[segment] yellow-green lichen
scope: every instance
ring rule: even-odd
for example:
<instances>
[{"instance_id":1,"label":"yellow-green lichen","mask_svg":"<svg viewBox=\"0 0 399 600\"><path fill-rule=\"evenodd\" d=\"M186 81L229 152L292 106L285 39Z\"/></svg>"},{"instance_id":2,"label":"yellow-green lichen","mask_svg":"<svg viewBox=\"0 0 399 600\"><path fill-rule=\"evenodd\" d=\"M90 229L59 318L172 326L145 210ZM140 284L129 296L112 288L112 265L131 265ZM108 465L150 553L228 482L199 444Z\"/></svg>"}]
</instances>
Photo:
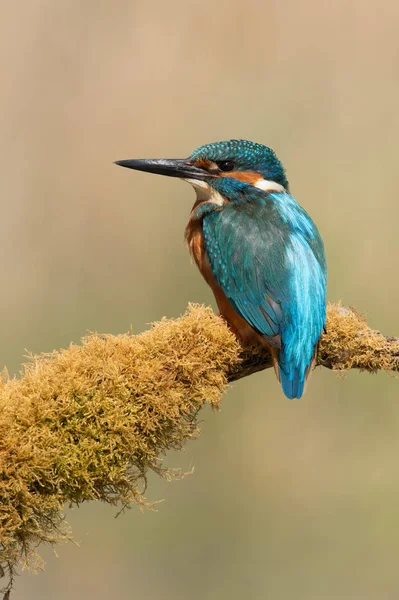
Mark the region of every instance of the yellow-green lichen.
<instances>
[{"instance_id":1,"label":"yellow-green lichen","mask_svg":"<svg viewBox=\"0 0 399 600\"><path fill-rule=\"evenodd\" d=\"M206 308L192 306L180 320L163 320L141 335L91 335L82 340L82 345L71 345L68 349L32 357L19 378L13 379L3 378L0 388L0 566L11 575L17 562L32 563L34 548L41 542L53 543L70 536L64 525L62 510L64 504L78 504L86 500L95 499L124 506L133 502L148 506L143 494L148 469L171 478L175 473L163 467L161 457L168 449L181 449L187 441L198 434L197 413L204 403L217 407L226 385L226 372L238 362L239 345L223 321Z\"/></svg>"}]
</instances>

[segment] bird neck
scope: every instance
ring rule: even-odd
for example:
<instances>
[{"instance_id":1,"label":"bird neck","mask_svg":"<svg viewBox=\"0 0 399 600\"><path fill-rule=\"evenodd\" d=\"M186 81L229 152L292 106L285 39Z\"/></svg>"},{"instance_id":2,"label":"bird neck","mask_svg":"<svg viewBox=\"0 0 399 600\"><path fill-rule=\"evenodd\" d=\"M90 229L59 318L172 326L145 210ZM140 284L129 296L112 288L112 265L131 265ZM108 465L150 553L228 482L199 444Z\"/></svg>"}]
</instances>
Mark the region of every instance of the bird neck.
<instances>
[{"instance_id":1,"label":"bird neck","mask_svg":"<svg viewBox=\"0 0 399 600\"><path fill-rule=\"evenodd\" d=\"M282 185L274 181L265 179L260 176L257 180L251 183L239 178L226 176L213 179L210 183L213 189L221 195L227 202L237 206L249 203L259 203L263 204L271 202L271 194L284 194L288 191Z\"/></svg>"},{"instance_id":2,"label":"bird neck","mask_svg":"<svg viewBox=\"0 0 399 600\"><path fill-rule=\"evenodd\" d=\"M219 191L205 181L186 180L193 185L196 193L196 200L193 206L190 216L190 221L201 221L205 215L215 211L220 211L228 201Z\"/></svg>"},{"instance_id":3,"label":"bird neck","mask_svg":"<svg viewBox=\"0 0 399 600\"><path fill-rule=\"evenodd\" d=\"M258 204L273 203L272 196L286 195L287 191L282 185L274 181L263 179L257 180L255 184L251 184L244 180L226 176L226 177L211 178L207 181L186 180L195 188L197 198L191 212L190 221L202 220L204 216L212 212L224 210L228 204L238 206L250 203Z\"/></svg>"}]
</instances>

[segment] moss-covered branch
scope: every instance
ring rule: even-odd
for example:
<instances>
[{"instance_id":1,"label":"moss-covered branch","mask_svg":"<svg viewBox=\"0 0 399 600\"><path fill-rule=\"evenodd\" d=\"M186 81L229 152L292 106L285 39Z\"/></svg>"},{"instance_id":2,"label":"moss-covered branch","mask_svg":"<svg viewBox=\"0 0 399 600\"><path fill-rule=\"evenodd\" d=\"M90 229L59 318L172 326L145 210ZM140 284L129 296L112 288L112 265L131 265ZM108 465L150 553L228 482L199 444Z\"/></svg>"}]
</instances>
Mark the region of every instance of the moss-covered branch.
<instances>
[{"instance_id":1,"label":"moss-covered branch","mask_svg":"<svg viewBox=\"0 0 399 600\"><path fill-rule=\"evenodd\" d=\"M374 373L379 370L392 371L399 371L399 337L386 337L379 332L369 328L365 319L352 308L348 309L337 304L329 304L327 310L327 321L326 332L321 339L316 364L334 370L346 370L354 368ZM229 381L237 380L258 371L272 367L272 361L269 353L261 348L251 348L240 353L241 360L227 376Z\"/></svg>"},{"instance_id":2,"label":"moss-covered branch","mask_svg":"<svg viewBox=\"0 0 399 600\"><path fill-rule=\"evenodd\" d=\"M33 357L18 378L10 379L5 374L0 383L0 573L12 580L16 566L22 562L35 567L35 548L41 542L53 544L70 536L62 512L64 503L77 505L86 500L97 499L122 507L134 503L148 507L144 495L147 471L152 470L165 477L173 478L177 474L163 467L161 458L168 449L180 449L198 433L197 413L205 403L217 408L228 382L270 366L269 355L260 349L243 350L224 322L209 309L201 306L191 306L182 318L174 320L163 320L141 335L91 335L83 339L81 345L71 345L68 349ZM335 369L361 368L373 372L379 369L399 371L399 340L370 330L365 322L354 311L333 305L328 308L327 334L321 339L318 364Z\"/></svg>"}]
</instances>

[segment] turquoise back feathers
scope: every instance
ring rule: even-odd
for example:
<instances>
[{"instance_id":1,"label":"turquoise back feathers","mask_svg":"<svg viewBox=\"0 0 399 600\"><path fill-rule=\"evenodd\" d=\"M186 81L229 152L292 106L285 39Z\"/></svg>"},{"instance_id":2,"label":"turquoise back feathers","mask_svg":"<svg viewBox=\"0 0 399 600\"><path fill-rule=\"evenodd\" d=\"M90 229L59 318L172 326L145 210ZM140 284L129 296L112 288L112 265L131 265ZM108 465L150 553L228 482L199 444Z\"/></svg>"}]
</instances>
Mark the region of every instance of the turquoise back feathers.
<instances>
[{"instance_id":1,"label":"turquoise back feathers","mask_svg":"<svg viewBox=\"0 0 399 600\"><path fill-rule=\"evenodd\" d=\"M229 182L229 193L234 185L242 200L227 204L222 210L208 213L203 219L204 243L214 276L237 312L271 345L279 348L278 362L282 387L287 398L300 398L303 393L305 380L311 365L317 343L325 325L326 307L326 264L322 240L316 227L305 211L299 206L288 192L266 193L241 183L236 184Z\"/></svg>"}]
</instances>

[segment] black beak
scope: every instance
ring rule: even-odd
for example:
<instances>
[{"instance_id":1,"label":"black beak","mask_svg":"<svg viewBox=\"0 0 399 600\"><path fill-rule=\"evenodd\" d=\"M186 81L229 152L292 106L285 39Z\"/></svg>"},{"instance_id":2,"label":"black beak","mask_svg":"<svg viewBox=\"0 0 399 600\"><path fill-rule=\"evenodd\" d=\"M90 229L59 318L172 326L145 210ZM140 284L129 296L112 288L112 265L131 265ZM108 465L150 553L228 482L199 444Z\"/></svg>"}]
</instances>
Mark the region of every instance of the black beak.
<instances>
[{"instance_id":1,"label":"black beak","mask_svg":"<svg viewBox=\"0 0 399 600\"><path fill-rule=\"evenodd\" d=\"M212 175L209 172L191 163L189 159L134 159L130 160L114 161L117 165L128 168L141 171L185 179L191 179L202 180Z\"/></svg>"}]
</instances>

